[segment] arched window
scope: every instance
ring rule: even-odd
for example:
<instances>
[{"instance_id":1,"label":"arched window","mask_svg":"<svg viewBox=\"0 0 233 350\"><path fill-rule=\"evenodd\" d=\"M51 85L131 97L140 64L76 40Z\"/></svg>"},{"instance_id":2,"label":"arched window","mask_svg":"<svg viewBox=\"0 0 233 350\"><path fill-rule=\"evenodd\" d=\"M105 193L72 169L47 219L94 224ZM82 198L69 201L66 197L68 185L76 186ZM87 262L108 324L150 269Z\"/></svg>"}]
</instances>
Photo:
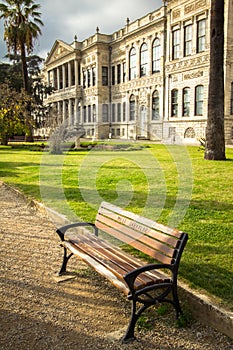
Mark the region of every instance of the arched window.
<instances>
[{"instance_id":1,"label":"arched window","mask_svg":"<svg viewBox=\"0 0 233 350\"><path fill-rule=\"evenodd\" d=\"M155 90L152 96L152 120L158 120L160 118L159 111L159 94L157 90Z\"/></svg>"},{"instance_id":2,"label":"arched window","mask_svg":"<svg viewBox=\"0 0 233 350\"><path fill-rule=\"evenodd\" d=\"M130 121L134 121L135 119L135 97L136 96L132 95L131 94L129 103L130 107L130 112L129 119Z\"/></svg>"},{"instance_id":3,"label":"arched window","mask_svg":"<svg viewBox=\"0 0 233 350\"><path fill-rule=\"evenodd\" d=\"M152 73L155 73L160 72L160 41L157 37L153 42L152 49Z\"/></svg>"},{"instance_id":4,"label":"arched window","mask_svg":"<svg viewBox=\"0 0 233 350\"><path fill-rule=\"evenodd\" d=\"M147 75L148 71L148 48L146 43L143 43L141 47L140 54L140 76L144 76Z\"/></svg>"},{"instance_id":5,"label":"arched window","mask_svg":"<svg viewBox=\"0 0 233 350\"><path fill-rule=\"evenodd\" d=\"M178 91L177 89L173 89L171 92L171 116L173 117L178 115Z\"/></svg>"},{"instance_id":6,"label":"arched window","mask_svg":"<svg viewBox=\"0 0 233 350\"><path fill-rule=\"evenodd\" d=\"M193 128L191 127L190 127L186 129L184 134L184 138L195 138L195 132Z\"/></svg>"},{"instance_id":7,"label":"arched window","mask_svg":"<svg viewBox=\"0 0 233 350\"><path fill-rule=\"evenodd\" d=\"M195 89L195 115L203 115L203 110L204 96L204 89L203 85L197 85Z\"/></svg>"},{"instance_id":8,"label":"arched window","mask_svg":"<svg viewBox=\"0 0 233 350\"><path fill-rule=\"evenodd\" d=\"M136 50L133 46L133 48L131 48L129 56L129 80L135 79L136 77Z\"/></svg>"},{"instance_id":9,"label":"arched window","mask_svg":"<svg viewBox=\"0 0 233 350\"><path fill-rule=\"evenodd\" d=\"M183 116L190 116L190 89L191 88L187 87L183 89Z\"/></svg>"}]
</instances>

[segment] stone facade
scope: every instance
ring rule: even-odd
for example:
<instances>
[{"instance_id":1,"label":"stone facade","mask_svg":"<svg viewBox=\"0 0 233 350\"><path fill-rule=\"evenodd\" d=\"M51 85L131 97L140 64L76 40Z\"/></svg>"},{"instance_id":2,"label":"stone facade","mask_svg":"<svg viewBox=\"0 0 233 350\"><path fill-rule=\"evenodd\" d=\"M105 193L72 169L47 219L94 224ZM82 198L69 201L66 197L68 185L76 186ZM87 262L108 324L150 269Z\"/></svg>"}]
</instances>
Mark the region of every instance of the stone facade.
<instances>
[{"instance_id":1,"label":"stone facade","mask_svg":"<svg viewBox=\"0 0 233 350\"><path fill-rule=\"evenodd\" d=\"M56 41L45 63L43 71L43 80L55 88L55 92L46 98L45 103L50 104L58 121L67 122L70 127L80 127L84 129L85 137L94 138L147 139L173 143L195 143L200 138L205 136L208 102L210 9L210 0L169 0L160 8L133 22L127 19L125 27L110 35L101 34L98 27L94 35L81 42L76 39L69 45L60 40ZM233 144L233 0L227 0L225 4L225 54L224 58L225 78L225 132L227 144ZM46 132L40 129L40 133Z\"/></svg>"}]
</instances>

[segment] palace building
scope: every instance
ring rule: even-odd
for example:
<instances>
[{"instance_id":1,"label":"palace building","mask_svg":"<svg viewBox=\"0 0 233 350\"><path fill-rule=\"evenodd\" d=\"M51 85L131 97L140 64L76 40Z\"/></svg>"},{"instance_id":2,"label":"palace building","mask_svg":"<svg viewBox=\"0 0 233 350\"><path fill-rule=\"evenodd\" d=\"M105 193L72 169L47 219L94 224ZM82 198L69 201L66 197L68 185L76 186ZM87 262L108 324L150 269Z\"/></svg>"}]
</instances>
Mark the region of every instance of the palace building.
<instances>
[{"instance_id":1,"label":"palace building","mask_svg":"<svg viewBox=\"0 0 233 350\"><path fill-rule=\"evenodd\" d=\"M51 105L56 123L65 123L71 128L81 128L87 138L98 139L113 138L129 140L145 139L171 143L194 143L204 137L207 119L208 97L210 33L210 0L171 0L164 2L162 7L132 22L128 18L124 27L111 34L102 34L98 27L95 34L81 42L75 36L74 43L68 44L60 40L56 40L45 62L42 74L44 82L54 87L54 92L46 97L45 103ZM225 0L225 7L224 81L225 89L225 138L227 144L233 144L233 0ZM36 131L43 135L49 131L43 127Z\"/></svg>"}]
</instances>

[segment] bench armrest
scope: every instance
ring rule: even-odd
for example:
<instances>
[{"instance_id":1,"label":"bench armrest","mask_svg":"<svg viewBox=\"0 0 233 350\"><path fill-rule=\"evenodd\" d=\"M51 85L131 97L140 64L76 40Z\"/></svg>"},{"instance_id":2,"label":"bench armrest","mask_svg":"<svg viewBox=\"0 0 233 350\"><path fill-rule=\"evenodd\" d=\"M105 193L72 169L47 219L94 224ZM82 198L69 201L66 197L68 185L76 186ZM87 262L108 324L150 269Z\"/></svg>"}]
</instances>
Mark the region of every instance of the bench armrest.
<instances>
[{"instance_id":1,"label":"bench armrest","mask_svg":"<svg viewBox=\"0 0 233 350\"><path fill-rule=\"evenodd\" d=\"M134 283L136 279L141 273L146 272L152 270L164 269L168 269L172 271L173 274L173 269L172 265L166 264L148 264L129 272L124 276L124 280L125 280L132 294L135 290L134 285Z\"/></svg>"},{"instance_id":2,"label":"bench armrest","mask_svg":"<svg viewBox=\"0 0 233 350\"><path fill-rule=\"evenodd\" d=\"M98 229L93 223L83 222L76 222L78 223L69 224L61 227L56 230L61 240L64 241L65 239L65 232L71 228L85 226L89 226L93 227L95 236L98 236Z\"/></svg>"}]
</instances>

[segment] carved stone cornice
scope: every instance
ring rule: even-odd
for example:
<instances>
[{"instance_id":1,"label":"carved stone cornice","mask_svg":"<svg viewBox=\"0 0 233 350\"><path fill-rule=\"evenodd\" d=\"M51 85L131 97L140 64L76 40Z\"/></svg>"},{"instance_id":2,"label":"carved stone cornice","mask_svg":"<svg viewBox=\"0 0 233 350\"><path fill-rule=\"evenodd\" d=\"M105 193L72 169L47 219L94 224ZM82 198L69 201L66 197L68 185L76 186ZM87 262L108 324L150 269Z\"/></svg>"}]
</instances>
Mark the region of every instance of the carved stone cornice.
<instances>
[{"instance_id":1,"label":"carved stone cornice","mask_svg":"<svg viewBox=\"0 0 233 350\"><path fill-rule=\"evenodd\" d=\"M205 54L198 57L188 59L184 60L180 60L176 62L172 63L167 63L166 66L166 73L171 73L178 72L192 68L209 64L209 54Z\"/></svg>"}]
</instances>

